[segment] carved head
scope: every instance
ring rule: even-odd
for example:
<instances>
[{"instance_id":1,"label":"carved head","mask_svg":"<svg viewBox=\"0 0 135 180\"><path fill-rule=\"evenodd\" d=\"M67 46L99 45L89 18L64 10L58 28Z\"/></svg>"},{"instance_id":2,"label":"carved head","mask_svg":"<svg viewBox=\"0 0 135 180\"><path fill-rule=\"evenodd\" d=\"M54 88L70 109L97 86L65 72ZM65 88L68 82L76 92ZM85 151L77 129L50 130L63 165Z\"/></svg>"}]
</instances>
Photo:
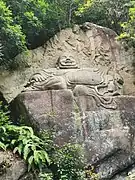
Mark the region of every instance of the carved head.
<instances>
[{"instance_id":1,"label":"carved head","mask_svg":"<svg viewBox=\"0 0 135 180\"><path fill-rule=\"evenodd\" d=\"M57 64L56 62L56 67L62 69L71 69L78 68L77 63L76 65L76 60L74 58L72 54L68 53L63 53L58 59Z\"/></svg>"},{"instance_id":2,"label":"carved head","mask_svg":"<svg viewBox=\"0 0 135 180\"><path fill-rule=\"evenodd\" d=\"M119 89L122 89L123 87L124 81L123 77L118 73L115 73L114 78L116 84Z\"/></svg>"},{"instance_id":3,"label":"carved head","mask_svg":"<svg viewBox=\"0 0 135 180\"><path fill-rule=\"evenodd\" d=\"M122 91L121 91L123 88L124 81L123 78L119 75L121 74L115 73L113 76L107 75L108 85L108 92L113 94L114 95L118 95L122 94Z\"/></svg>"}]
</instances>

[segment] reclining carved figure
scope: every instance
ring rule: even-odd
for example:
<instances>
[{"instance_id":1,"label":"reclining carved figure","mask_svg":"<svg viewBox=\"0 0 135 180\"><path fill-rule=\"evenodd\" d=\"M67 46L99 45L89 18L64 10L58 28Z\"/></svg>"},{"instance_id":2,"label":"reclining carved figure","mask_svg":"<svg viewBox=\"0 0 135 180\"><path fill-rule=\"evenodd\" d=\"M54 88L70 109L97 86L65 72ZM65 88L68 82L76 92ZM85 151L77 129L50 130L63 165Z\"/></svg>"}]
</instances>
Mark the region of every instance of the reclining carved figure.
<instances>
[{"instance_id":1,"label":"reclining carved figure","mask_svg":"<svg viewBox=\"0 0 135 180\"><path fill-rule=\"evenodd\" d=\"M81 95L92 96L95 100L98 106L100 105L107 108L107 105L111 104L113 100L112 96L120 95L121 93L122 87L124 82L123 81L122 77L117 73L116 72L113 76L108 74L103 74L97 69L92 68L88 68L76 69L77 68L75 60L74 61L68 58L66 60L66 55L65 57L65 61L64 58L58 60L57 67L59 66L59 69L47 69L43 70L40 72L33 75L30 79L27 85L25 90L42 90L40 91L56 89L54 90L63 89L72 89L74 95L76 96ZM63 62L65 67L65 70L62 64ZM69 70L68 68L69 65Z\"/></svg>"}]
</instances>

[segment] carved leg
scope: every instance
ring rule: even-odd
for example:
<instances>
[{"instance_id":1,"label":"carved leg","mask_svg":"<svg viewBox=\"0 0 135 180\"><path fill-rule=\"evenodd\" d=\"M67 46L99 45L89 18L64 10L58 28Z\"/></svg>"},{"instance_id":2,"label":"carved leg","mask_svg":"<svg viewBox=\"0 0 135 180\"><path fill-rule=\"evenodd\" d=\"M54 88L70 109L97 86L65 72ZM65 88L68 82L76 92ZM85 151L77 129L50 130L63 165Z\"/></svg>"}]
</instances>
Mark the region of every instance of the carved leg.
<instances>
[{"instance_id":1,"label":"carved leg","mask_svg":"<svg viewBox=\"0 0 135 180\"><path fill-rule=\"evenodd\" d=\"M74 96L77 96L75 97L80 96L92 96L93 97L95 101L97 106L100 106L101 103L99 98L94 91L94 90L89 88L89 87L82 85L78 85L74 88L73 92Z\"/></svg>"},{"instance_id":2,"label":"carved leg","mask_svg":"<svg viewBox=\"0 0 135 180\"><path fill-rule=\"evenodd\" d=\"M99 85L95 87L94 88L97 94L101 96L102 96L106 93L105 92L103 93L99 93L99 90L97 90L101 88L105 88L109 85L105 83L106 84Z\"/></svg>"},{"instance_id":3,"label":"carved leg","mask_svg":"<svg viewBox=\"0 0 135 180\"><path fill-rule=\"evenodd\" d=\"M67 89L67 85L65 79L59 76L54 76L47 79L48 80L41 82L43 83L35 83L33 86L41 90L54 89Z\"/></svg>"},{"instance_id":4,"label":"carved leg","mask_svg":"<svg viewBox=\"0 0 135 180\"><path fill-rule=\"evenodd\" d=\"M109 97L109 100L107 96L106 98L99 95L98 95L96 91L93 91L95 90L91 88L83 85L79 85L75 87L73 91L74 96L83 96L83 95L87 96L91 96L93 97L95 101L97 106L101 106L108 109L116 109L117 107L117 106L112 97Z\"/></svg>"}]
</instances>

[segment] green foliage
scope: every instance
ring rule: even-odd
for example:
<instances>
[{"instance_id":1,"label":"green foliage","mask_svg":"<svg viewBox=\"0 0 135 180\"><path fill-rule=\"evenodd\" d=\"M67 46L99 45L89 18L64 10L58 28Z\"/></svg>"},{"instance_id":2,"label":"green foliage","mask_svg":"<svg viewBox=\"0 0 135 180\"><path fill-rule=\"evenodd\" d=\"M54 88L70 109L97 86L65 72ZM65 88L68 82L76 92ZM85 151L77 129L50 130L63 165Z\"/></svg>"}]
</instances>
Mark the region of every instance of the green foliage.
<instances>
[{"instance_id":1,"label":"green foliage","mask_svg":"<svg viewBox=\"0 0 135 180\"><path fill-rule=\"evenodd\" d=\"M72 145L73 144L67 144L61 148L57 150L56 151L54 157L54 162L57 168L57 170L54 175L55 179L60 180L83 180L85 179L84 164L84 159L83 152L80 146L76 144Z\"/></svg>"},{"instance_id":2,"label":"green foliage","mask_svg":"<svg viewBox=\"0 0 135 180\"><path fill-rule=\"evenodd\" d=\"M4 126L6 124L10 124L9 115L8 107L6 106L3 107L3 105L1 101L0 102L0 127Z\"/></svg>"},{"instance_id":3,"label":"green foliage","mask_svg":"<svg viewBox=\"0 0 135 180\"><path fill-rule=\"evenodd\" d=\"M36 167L40 169L43 167L41 166L45 166L50 164L50 160L47 151L47 143L43 143L45 142L40 138L35 135L31 127L24 126L20 126L14 125L10 122L9 117L7 113L10 113L7 111L3 111L1 108L3 106L0 106L0 133L1 133L0 140L0 148L4 149L5 150L8 148L12 150L13 150L14 153L18 152L21 157L28 163L28 170L30 170L32 168Z\"/></svg>"},{"instance_id":4,"label":"green foliage","mask_svg":"<svg viewBox=\"0 0 135 180\"><path fill-rule=\"evenodd\" d=\"M18 138L12 139L10 146L12 145L14 146L15 144L15 147L13 151L15 153L17 152L22 156L24 157L22 158L28 162L28 170L35 166L39 168L39 169L43 167L42 166L48 163L49 164L50 164L50 160L48 155L44 148L46 148L43 141L39 137L35 136L33 131L31 127L22 126L15 129L14 125L11 126L7 128L10 128L8 129L10 133L18 133Z\"/></svg>"},{"instance_id":5,"label":"green foliage","mask_svg":"<svg viewBox=\"0 0 135 180\"><path fill-rule=\"evenodd\" d=\"M76 10L76 19L77 23L82 23L88 21L98 24L103 26L108 27L119 33L121 32L121 29L120 22L124 22L128 17L128 9L127 2L128 4L129 0L112 0L114 1L106 0L86 0L85 3L80 4L80 5L77 12Z\"/></svg>"},{"instance_id":6,"label":"green foliage","mask_svg":"<svg viewBox=\"0 0 135 180\"><path fill-rule=\"evenodd\" d=\"M49 172L47 173L48 172L44 173L40 172L42 173L39 173L39 176L40 180L53 180L53 174Z\"/></svg>"},{"instance_id":7,"label":"green foliage","mask_svg":"<svg viewBox=\"0 0 135 180\"><path fill-rule=\"evenodd\" d=\"M91 178L89 179L95 180L99 180L100 178L99 179L99 175L100 174L96 173L95 172L94 166L90 166L89 168L85 170L86 175L88 179Z\"/></svg>"},{"instance_id":8,"label":"green foliage","mask_svg":"<svg viewBox=\"0 0 135 180\"><path fill-rule=\"evenodd\" d=\"M55 23L58 28L58 30L62 30L60 29L71 26L72 22L73 24L74 19L74 15L75 9L76 11L79 6L79 4L83 1L79 0L64 0L66 1L58 0L51 0L53 1L48 1L50 2L49 5L50 5L49 8L47 15L48 15L48 19L54 23ZM53 13L50 13L51 12ZM53 27L54 29L54 26Z\"/></svg>"},{"instance_id":9,"label":"green foliage","mask_svg":"<svg viewBox=\"0 0 135 180\"><path fill-rule=\"evenodd\" d=\"M126 41L130 47L135 47L135 1L131 0L130 3L129 13L129 17L128 21L121 24L121 25L123 28L123 34L122 32L119 38L122 39L126 40Z\"/></svg>"},{"instance_id":10,"label":"green foliage","mask_svg":"<svg viewBox=\"0 0 135 180\"><path fill-rule=\"evenodd\" d=\"M26 50L28 49L26 48L36 47L36 45L34 45L39 38L40 34L45 28L45 23L48 23L45 21L46 15L46 10L48 6L48 3L44 0L26 0L28 1L22 0L0 0L0 31L1 35L0 40L2 44L3 48L3 54L4 54L3 58L0 62L0 66L3 66L8 67L13 69L17 68L11 64L15 62L14 57L18 54Z\"/></svg>"},{"instance_id":11,"label":"green foliage","mask_svg":"<svg viewBox=\"0 0 135 180\"><path fill-rule=\"evenodd\" d=\"M32 128L30 127L13 125L9 118L9 111L7 111L7 107L5 107L3 111L2 106L2 102L0 105L0 134L1 132L0 141L0 148L4 150L9 149L13 150L13 153L18 153L28 164L28 171L32 169L37 168L41 171L40 172L39 176L41 180L50 180L54 179L61 180L68 180L72 179L77 180L84 180L85 178L84 163L84 159L81 147L80 146L75 144L75 145L68 144L64 146L61 148L55 147L55 146L52 142L52 134L46 131L42 133L41 138L37 137L34 133ZM47 173L45 168L49 168L50 166L50 171ZM48 153L52 155L50 159ZM56 168L52 168L54 165Z\"/></svg>"},{"instance_id":12,"label":"green foliage","mask_svg":"<svg viewBox=\"0 0 135 180\"><path fill-rule=\"evenodd\" d=\"M26 49L25 42L25 36L22 32L21 30L22 30L21 26L19 24L15 24L12 16L12 12L9 8L4 1L0 0L0 33L1 35L0 40L3 47L2 49L3 51L3 55L4 55L2 60L0 60L0 65L9 65L12 58L16 56L19 53Z\"/></svg>"},{"instance_id":13,"label":"green foliage","mask_svg":"<svg viewBox=\"0 0 135 180\"><path fill-rule=\"evenodd\" d=\"M9 5L11 12L12 10L12 16L15 23L20 25L22 29L23 35L25 33L27 46L31 48L33 43L35 38L38 37L39 37L40 33L45 27L44 20L45 22L46 16L46 11L48 7L48 3L44 0L20 0L5 0L7 4L8 7Z\"/></svg>"}]
</instances>

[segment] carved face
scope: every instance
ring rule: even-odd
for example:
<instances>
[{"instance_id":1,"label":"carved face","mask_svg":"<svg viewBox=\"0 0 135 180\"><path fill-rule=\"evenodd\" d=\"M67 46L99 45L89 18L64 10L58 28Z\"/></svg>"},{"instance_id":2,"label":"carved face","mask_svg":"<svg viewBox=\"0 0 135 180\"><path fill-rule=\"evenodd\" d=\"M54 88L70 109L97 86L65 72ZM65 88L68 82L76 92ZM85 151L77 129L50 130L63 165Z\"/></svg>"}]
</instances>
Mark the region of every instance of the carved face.
<instances>
[{"instance_id":1,"label":"carved face","mask_svg":"<svg viewBox=\"0 0 135 180\"><path fill-rule=\"evenodd\" d=\"M59 58L57 62L57 67L61 69L67 69L74 68L78 68L76 62L76 61L73 56L74 55L72 55L68 53L63 53L65 54L62 54Z\"/></svg>"},{"instance_id":2,"label":"carved face","mask_svg":"<svg viewBox=\"0 0 135 180\"><path fill-rule=\"evenodd\" d=\"M121 94L121 90L122 90L124 82L122 77L118 74L117 73L113 76L115 77L111 77L113 78L111 79L112 78L108 79L108 92L110 93L114 93L114 95L118 95L119 94L120 95Z\"/></svg>"},{"instance_id":3,"label":"carved face","mask_svg":"<svg viewBox=\"0 0 135 180\"><path fill-rule=\"evenodd\" d=\"M100 95L115 96L123 94L123 86L124 82L123 79L119 74L115 73L114 75L109 75L109 74L104 77L105 79L104 78L104 83L98 86L98 91Z\"/></svg>"},{"instance_id":4,"label":"carved face","mask_svg":"<svg viewBox=\"0 0 135 180\"><path fill-rule=\"evenodd\" d=\"M122 77L121 78L120 74L116 73L114 77L115 81L115 83L118 89L122 89L123 87L124 81Z\"/></svg>"}]
</instances>

